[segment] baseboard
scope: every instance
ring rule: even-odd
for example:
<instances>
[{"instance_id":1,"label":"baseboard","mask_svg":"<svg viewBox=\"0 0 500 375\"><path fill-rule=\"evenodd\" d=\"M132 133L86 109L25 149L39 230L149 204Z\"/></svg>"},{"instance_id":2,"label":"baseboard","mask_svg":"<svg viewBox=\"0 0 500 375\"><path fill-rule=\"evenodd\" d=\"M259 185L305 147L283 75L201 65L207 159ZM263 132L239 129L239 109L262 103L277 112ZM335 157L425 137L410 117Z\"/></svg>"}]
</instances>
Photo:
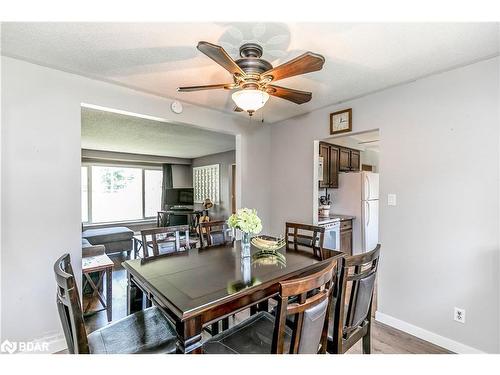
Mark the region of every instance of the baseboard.
<instances>
[{"instance_id":1,"label":"baseboard","mask_svg":"<svg viewBox=\"0 0 500 375\"><path fill-rule=\"evenodd\" d=\"M485 352L437 334L416 326L378 311L375 314L375 320L379 322L407 333L434 344L458 354L485 354Z\"/></svg>"},{"instance_id":2,"label":"baseboard","mask_svg":"<svg viewBox=\"0 0 500 375\"><path fill-rule=\"evenodd\" d=\"M55 335L50 335L34 340L33 341L33 342L38 343L47 343L48 345L48 350L42 353L56 353L61 351L67 349L67 344L65 338L63 334L57 334Z\"/></svg>"}]
</instances>

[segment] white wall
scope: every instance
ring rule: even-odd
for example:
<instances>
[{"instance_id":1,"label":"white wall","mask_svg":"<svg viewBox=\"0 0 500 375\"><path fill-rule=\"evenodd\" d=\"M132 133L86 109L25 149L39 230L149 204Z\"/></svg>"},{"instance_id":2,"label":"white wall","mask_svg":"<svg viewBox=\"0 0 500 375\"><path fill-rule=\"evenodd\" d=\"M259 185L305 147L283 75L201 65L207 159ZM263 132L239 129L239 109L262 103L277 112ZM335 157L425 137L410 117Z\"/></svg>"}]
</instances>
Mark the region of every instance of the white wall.
<instances>
[{"instance_id":1,"label":"white wall","mask_svg":"<svg viewBox=\"0 0 500 375\"><path fill-rule=\"evenodd\" d=\"M165 121L183 124L193 124L204 128L237 135L237 147L244 145L244 150L237 149L237 162L241 164L239 177L245 176L245 188L238 180L239 204L255 207L260 211L264 222L269 222L267 202L255 198L266 194L266 186L251 183L259 179L265 164L256 169L249 161L262 132L268 135L270 131L250 129L247 136L248 122L241 116L229 115L184 103L184 112L177 116L170 111L170 100L2 56L2 129L1 180L2 184L1 251L1 339L20 340L46 339L54 335L53 349L58 349L62 343L62 332L55 304L55 283L52 268L54 262L64 251L71 254L76 275L80 275L81 244L80 239L80 125L81 121L80 108L82 103L138 114ZM259 150L261 158L267 161L270 157L268 148Z\"/></svg>"},{"instance_id":2,"label":"white wall","mask_svg":"<svg viewBox=\"0 0 500 375\"><path fill-rule=\"evenodd\" d=\"M378 309L382 316L395 318L401 328L416 327L418 333L431 333L427 338L453 349L464 352L479 350L489 352L499 352L499 113L499 58L494 58L334 106L329 107L272 125L271 215L272 231L283 231L285 220L311 222L313 209L313 140L327 139L329 113L352 106L354 115L353 132L380 129L381 143L380 163L381 185L380 240L382 244L382 255L379 272L379 290ZM452 321L454 306L466 309L466 325ZM397 193L397 207L387 207L387 193Z\"/></svg>"},{"instance_id":3,"label":"white wall","mask_svg":"<svg viewBox=\"0 0 500 375\"><path fill-rule=\"evenodd\" d=\"M270 172L271 166L270 162L271 158L271 130L273 125L257 123L247 124L249 127L246 137L236 137L237 150L236 155L237 169L236 173L237 177L241 177L241 193L237 193L237 202L240 194L244 199L241 205L236 205L240 207L256 208L259 216L262 219L263 229L262 233L270 233L272 228L271 203L271 184L272 180ZM243 155L248 155L247 159L239 161L238 148L240 148ZM281 233L281 231L271 233L276 234Z\"/></svg>"},{"instance_id":4,"label":"white wall","mask_svg":"<svg viewBox=\"0 0 500 375\"><path fill-rule=\"evenodd\" d=\"M192 188L193 184L192 169L190 165L177 165L173 164L172 167L172 183L173 188Z\"/></svg>"},{"instance_id":5,"label":"white wall","mask_svg":"<svg viewBox=\"0 0 500 375\"><path fill-rule=\"evenodd\" d=\"M231 213L231 170L232 166L236 161L236 154L234 150L225 152L208 155L192 159L192 167L198 167L216 164L219 164L220 192L220 200L218 204L215 204L211 211L211 216L217 219L227 219Z\"/></svg>"},{"instance_id":6,"label":"white wall","mask_svg":"<svg viewBox=\"0 0 500 375\"><path fill-rule=\"evenodd\" d=\"M369 149L364 149L366 150L361 152L360 159L361 165L365 164L367 165L371 165L373 168L373 172L379 172L379 153L380 152Z\"/></svg>"}]
</instances>

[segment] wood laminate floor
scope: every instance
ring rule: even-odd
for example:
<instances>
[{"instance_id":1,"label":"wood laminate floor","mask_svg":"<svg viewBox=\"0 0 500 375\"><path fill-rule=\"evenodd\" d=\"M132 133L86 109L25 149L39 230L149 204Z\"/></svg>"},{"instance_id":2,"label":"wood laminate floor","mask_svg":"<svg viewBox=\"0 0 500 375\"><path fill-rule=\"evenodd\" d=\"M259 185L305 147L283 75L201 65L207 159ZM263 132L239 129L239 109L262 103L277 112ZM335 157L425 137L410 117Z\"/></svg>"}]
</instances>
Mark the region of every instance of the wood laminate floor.
<instances>
[{"instance_id":1,"label":"wood laminate floor","mask_svg":"<svg viewBox=\"0 0 500 375\"><path fill-rule=\"evenodd\" d=\"M372 354L449 354L450 352L440 347L398 330L380 323L373 321L372 336ZM113 254L109 256L115 264L113 275L113 321L117 320L126 316L126 287L127 285L126 272L121 265L123 261L127 260L126 253L121 254ZM85 318L87 333L89 333L108 324L105 311L101 311ZM349 354L361 354L361 340L346 353ZM237 314L235 318L231 318L230 323L233 324L246 318L248 311ZM94 308L100 308L97 299L91 303ZM88 300L85 295L83 301L85 307Z\"/></svg>"}]
</instances>

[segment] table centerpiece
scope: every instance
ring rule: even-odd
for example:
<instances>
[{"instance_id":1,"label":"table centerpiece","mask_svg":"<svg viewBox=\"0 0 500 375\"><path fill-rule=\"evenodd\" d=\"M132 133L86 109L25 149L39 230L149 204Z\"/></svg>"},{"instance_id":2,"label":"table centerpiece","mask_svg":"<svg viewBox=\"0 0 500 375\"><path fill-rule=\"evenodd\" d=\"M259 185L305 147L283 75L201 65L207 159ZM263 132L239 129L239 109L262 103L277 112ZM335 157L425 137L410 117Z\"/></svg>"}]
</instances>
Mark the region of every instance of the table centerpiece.
<instances>
[{"instance_id":1,"label":"table centerpiece","mask_svg":"<svg viewBox=\"0 0 500 375\"><path fill-rule=\"evenodd\" d=\"M240 230L242 232L241 247L241 257L250 257L250 238L251 234L259 234L262 230L262 223L260 218L259 218L255 209L243 208L234 213L230 216L227 222L229 227Z\"/></svg>"}]
</instances>

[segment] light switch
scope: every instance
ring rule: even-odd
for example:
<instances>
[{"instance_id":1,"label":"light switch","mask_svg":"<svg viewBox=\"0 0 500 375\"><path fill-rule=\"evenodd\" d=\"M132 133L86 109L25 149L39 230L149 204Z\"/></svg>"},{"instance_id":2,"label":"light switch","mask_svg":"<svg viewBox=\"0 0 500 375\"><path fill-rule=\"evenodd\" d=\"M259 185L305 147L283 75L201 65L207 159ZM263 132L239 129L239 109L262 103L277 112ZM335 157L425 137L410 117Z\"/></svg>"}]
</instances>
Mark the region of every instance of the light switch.
<instances>
[{"instance_id":1,"label":"light switch","mask_svg":"<svg viewBox=\"0 0 500 375\"><path fill-rule=\"evenodd\" d=\"M388 206L396 206L397 202L396 198L396 194L388 194Z\"/></svg>"}]
</instances>

